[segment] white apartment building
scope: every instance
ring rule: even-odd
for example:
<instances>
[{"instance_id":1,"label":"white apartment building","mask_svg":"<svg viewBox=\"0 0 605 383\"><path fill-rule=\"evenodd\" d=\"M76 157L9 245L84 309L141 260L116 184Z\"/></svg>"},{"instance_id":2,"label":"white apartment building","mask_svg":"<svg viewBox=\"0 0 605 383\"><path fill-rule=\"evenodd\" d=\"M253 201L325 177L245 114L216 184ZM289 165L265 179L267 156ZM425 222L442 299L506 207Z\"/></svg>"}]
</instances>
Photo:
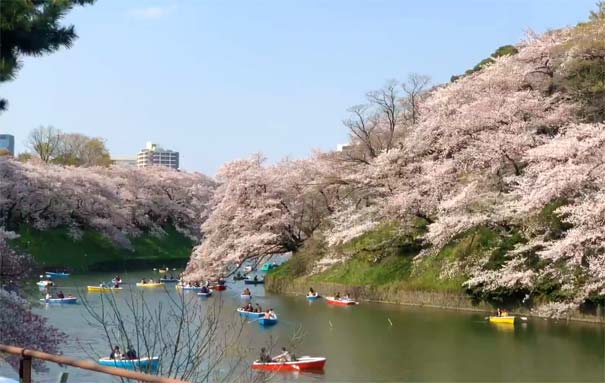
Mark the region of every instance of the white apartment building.
<instances>
[{"instance_id":1,"label":"white apartment building","mask_svg":"<svg viewBox=\"0 0 605 383\"><path fill-rule=\"evenodd\" d=\"M137 167L154 166L164 166L176 169L179 169L179 152L165 149L162 148L156 144L147 141L146 148L140 150L137 156Z\"/></svg>"}]
</instances>

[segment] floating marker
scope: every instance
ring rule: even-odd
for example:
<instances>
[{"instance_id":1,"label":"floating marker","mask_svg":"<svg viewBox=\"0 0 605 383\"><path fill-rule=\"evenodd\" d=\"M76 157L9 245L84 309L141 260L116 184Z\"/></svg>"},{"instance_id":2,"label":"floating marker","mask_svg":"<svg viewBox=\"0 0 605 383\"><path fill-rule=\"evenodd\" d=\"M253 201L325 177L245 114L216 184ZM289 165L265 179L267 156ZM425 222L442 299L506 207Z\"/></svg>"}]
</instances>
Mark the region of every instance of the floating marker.
<instances>
[{"instance_id":1,"label":"floating marker","mask_svg":"<svg viewBox=\"0 0 605 383\"><path fill-rule=\"evenodd\" d=\"M333 327L333 326L330 320L329 319L329 324L332 329Z\"/></svg>"},{"instance_id":2,"label":"floating marker","mask_svg":"<svg viewBox=\"0 0 605 383\"><path fill-rule=\"evenodd\" d=\"M389 319L391 318L387 318L390 325L391 326L393 326L393 324L391 320Z\"/></svg>"}]
</instances>

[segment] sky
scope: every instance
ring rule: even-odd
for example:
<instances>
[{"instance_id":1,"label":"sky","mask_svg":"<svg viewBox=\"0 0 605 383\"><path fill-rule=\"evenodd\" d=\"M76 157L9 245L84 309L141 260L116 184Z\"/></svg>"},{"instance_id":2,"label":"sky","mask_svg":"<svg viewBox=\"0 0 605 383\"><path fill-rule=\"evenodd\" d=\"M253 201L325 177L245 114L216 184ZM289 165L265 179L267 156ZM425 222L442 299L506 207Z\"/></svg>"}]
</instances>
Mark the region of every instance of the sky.
<instances>
[{"instance_id":1,"label":"sky","mask_svg":"<svg viewBox=\"0 0 605 383\"><path fill-rule=\"evenodd\" d=\"M585 19L597 0L272 0L211 1L207 0L98 0L93 6L77 8L66 17L64 23L75 25L79 38L72 47L44 57L24 58L17 80L1 85L0 96L9 100L9 109L0 115L0 132L15 135L17 153L26 150L24 143L29 132L38 126L51 125L66 132L77 132L104 139L113 157L134 157L148 140L180 152L181 168L213 175L223 163L261 152L272 162L285 158L305 158L315 149L332 150L349 138L342 124L349 107L363 102L366 92L379 88L390 79L405 79L410 72L430 75L435 84L447 82L451 75L463 73L502 45L519 42L528 30L539 32L576 24Z\"/></svg>"}]
</instances>

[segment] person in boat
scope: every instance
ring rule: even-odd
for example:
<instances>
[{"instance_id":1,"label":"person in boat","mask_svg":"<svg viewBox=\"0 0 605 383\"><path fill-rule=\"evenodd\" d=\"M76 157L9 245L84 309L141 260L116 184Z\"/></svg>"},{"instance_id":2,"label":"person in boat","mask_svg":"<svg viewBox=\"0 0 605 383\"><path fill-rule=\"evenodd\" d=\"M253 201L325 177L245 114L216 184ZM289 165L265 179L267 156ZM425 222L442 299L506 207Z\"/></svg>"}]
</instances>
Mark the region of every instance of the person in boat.
<instances>
[{"instance_id":1,"label":"person in boat","mask_svg":"<svg viewBox=\"0 0 605 383\"><path fill-rule=\"evenodd\" d=\"M350 300L350 296L348 292L345 292L345 296L344 294L343 300L348 300L346 301Z\"/></svg>"},{"instance_id":2,"label":"person in boat","mask_svg":"<svg viewBox=\"0 0 605 383\"><path fill-rule=\"evenodd\" d=\"M502 312L500 308L498 306L497 311L497 316L500 317L502 316Z\"/></svg>"},{"instance_id":3,"label":"person in boat","mask_svg":"<svg viewBox=\"0 0 605 383\"><path fill-rule=\"evenodd\" d=\"M127 349L126 356L127 359L132 360L137 359L137 355L132 345L128 345Z\"/></svg>"},{"instance_id":4,"label":"person in boat","mask_svg":"<svg viewBox=\"0 0 605 383\"><path fill-rule=\"evenodd\" d=\"M209 291L208 287L204 285L205 286L202 286L200 291L205 294L209 293Z\"/></svg>"},{"instance_id":5,"label":"person in boat","mask_svg":"<svg viewBox=\"0 0 605 383\"><path fill-rule=\"evenodd\" d=\"M268 352L267 354L266 348L262 347L261 350L259 361L259 362L264 363L268 363L272 362L272 358L270 356Z\"/></svg>"},{"instance_id":6,"label":"person in boat","mask_svg":"<svg viewBox=\"0 0 605 383\"><path fill-rule=\"evenodd\" d=\"M111 359L118 360L122 359L123 355L121 353L119 346L116 345L112 351L109 358Z\"/></svg>"},{"instance_id":7,"label":"person in boat","mask_svg":"<svg viewBox=\"0 0 605 383\"><path fill-rule=\"evenodd\" d=\"M64 293L60 290L57 294L57 298L60 299L64 299L65 297Z\"/></svg>"},{"instance_id":8,"label":"person in boat","mask_svg":"<svg viewBox=\"0 0 605 383\"><path fill-rule=\"evenodd\" d=\"M315 296L316 294L313 288L311 287L309 290L308 296Z\"/></svg>"},{"instance_id":9,"label":"person in boat","mask_svg":"<svg viewBox=\"0 0 605 383\"><path fill-rule=\"evenodd\" d=\"M147 284L147 279L146 278L142 278L140 282L140 283L145 284Z\"/></svg>"},{"instance_id":10,"label":"person in boat","mask_svg":"<svg viewBox=\"0 0 605 383\"><path fill-rule=\"evenodd\" d=\"M218 282L218 284L222 286L223 284L224 286L226 282L224 278L223 277L219 277Z\"/></svg>"},{"instance_id":11,"label":"person in boat","mask_svg":"<svg viewBox=\"0 0 605 383\"><path fill-rule=\"evenodd\" d=\"M269 318L266 319L276 319L276 315L272 307L268 310L269 314Z\"/></svg>"},{"instance_id":12,"label":"person in boat","mask_svg":"<svg viewBox=\"0 0 605 383\"><path fill-rule=\"evenodd\" d=\"M254 282L258 282L258 277L256 274L253 279Z\"/></svg>"},{"instance_id":13,"label":"person in boat","mask_svg":"<svg viewBox=\"0 0 605 383\"><path fill-rule=\"evenodd\" d=\"M245 309L244 310L248 312L253 312L253 307L251 303L248 303L245 307Z\"/></svg>"},{"instance_id":14,"label":"person in boat","mask_svg":"<svg viewBox=\"0 0 605 383\"><path fill-rule=\"evenodd\" d=\"M264 319L272 319L271 316L271 310L269 309L268 308L264 314Z\"/></svg>"},{"instance_id":15,"label":"person in boat","mask_svg":"<svg viewBox=\"0 0 605 383\"><path fill-rule=\"evenodd\" d=\"M274 358L273 359L274 362L291 362L292 360L292 358L290 354L285 347L282 347L282 353L278 355Z\"/></svg>"},{"instance_id":16,"label":"person in boat","mask_svg":"<svg viewBox=\"0 0 605 383\"><path fill-rule=\"evenodd\" d=\"M262 308L257 302L256 305L255 312L261 313L262 312L263 312Z\"/></svg>"},{"instance_id":17,"label":"person in boat","mask_svg":"<svg viewBox=\"0 0 605 383\"><path fill-rule=\"evenodd\" d=\"M243 295L250 296L251 294L250 290L247 288L246 287L242 294Z\"/></svg>"},{"instance_id":18,"label":"person in boat","mask_svg":"<svg viewBox=\"0 0 605 383\"><path fill-rule=\"evenodd\" d=\"M47 301L51 299L52 299L52 294L51 296L50 292L47 292L45 296L45 300Z\"/></svg>"},{"instance_id":19,"label":"person in boat","mask_svg":"<svg viewBox=\"0 0 605 383\"><path fill-rule=\"evenodd\" d=\"M340 292L337 292L334 298L335 300L339 300L341 299Z\"/></svg>"},{"instance_id":20,"label":"person in boat","mask_svg":"<svg viewBox=\"0 0 605 383\"><path fill-rule=\"evenodd\" d=\"M243 279L243 274L242 276L241 272L238 271L235 276L234 279Z\"/></svg>"}]
</instances>

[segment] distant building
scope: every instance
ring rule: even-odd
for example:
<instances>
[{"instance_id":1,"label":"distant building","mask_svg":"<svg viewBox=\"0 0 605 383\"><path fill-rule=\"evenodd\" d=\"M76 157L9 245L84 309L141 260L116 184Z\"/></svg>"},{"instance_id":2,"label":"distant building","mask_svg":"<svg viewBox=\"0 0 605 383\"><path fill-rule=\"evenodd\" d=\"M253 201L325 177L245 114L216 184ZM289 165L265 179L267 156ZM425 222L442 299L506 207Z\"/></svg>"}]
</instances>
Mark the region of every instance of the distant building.
<instances>
[{"instance_id":1,"label":"distant building","mask_svg":"<svg viewBox=\"0 0 605 383\"><path fill-rule=\"evenodd\" d=\"M14 137L13 135L5 134L0 134L0 151L5 150L9 152L11 156L14 156Z\"/></svg>"},{"instance_id":2,"label":"distant building","mask_svg":"<svg viewBox=\"0 0 605 383\"><path fill-rule=\"evenodd\" d=\"M347 144L338 144L336 150L338 152L345 152L353 148L353 145Z\"/></svg>"},{"instance_id":3,"label":"distant building","mask_svg":"<svg viewBox=\"0 0 605 383\"><path fill-rule=\"evenodd\" d=\"M179 169L179 152L174 151L161 148L156 144L147 141L146 148L139 151L137 158L137 167L156 166L164 166L176 169Z\"/></svg>"},{"instance_id":4,"label":"distant building","mask_svg":"<svg viewBox=\"0 0 605 383\"><path fill-rule=\"evenodd\" d=\"M137 158L132 157L134 158L112 158L111 161L112 165L116 165L115 166L127 168L132 167L136 167L137 165Z\"/></svg>"}]
</instances>

